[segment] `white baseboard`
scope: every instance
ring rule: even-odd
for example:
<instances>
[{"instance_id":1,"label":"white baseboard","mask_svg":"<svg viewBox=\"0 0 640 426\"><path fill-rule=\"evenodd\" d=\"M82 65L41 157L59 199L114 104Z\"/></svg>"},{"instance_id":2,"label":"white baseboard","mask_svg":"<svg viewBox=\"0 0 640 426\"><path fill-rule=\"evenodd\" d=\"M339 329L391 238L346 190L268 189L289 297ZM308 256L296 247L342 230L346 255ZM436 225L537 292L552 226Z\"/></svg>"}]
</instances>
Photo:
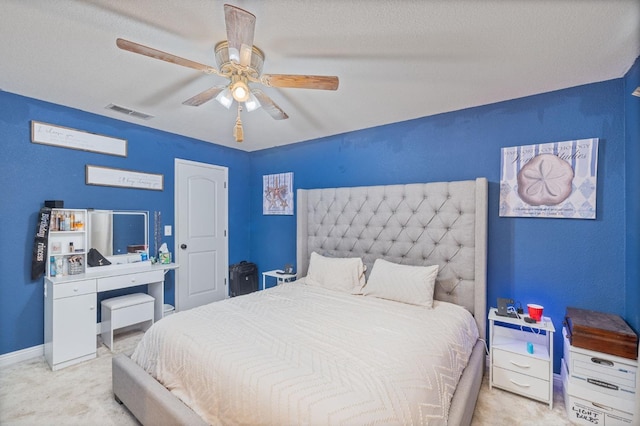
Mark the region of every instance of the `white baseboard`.
<instances>
[{"instance_id":1,"label":"white baseboard","mask_svg":"<svg viewBox=\"0 0 640 426\"><path fill-rule=\"evenodd\" d=\"M0 356L0 368L8 366L24 361L39 357L44 356L44 344L28 348L1 355Z\"/></svg>"}]
</instances>

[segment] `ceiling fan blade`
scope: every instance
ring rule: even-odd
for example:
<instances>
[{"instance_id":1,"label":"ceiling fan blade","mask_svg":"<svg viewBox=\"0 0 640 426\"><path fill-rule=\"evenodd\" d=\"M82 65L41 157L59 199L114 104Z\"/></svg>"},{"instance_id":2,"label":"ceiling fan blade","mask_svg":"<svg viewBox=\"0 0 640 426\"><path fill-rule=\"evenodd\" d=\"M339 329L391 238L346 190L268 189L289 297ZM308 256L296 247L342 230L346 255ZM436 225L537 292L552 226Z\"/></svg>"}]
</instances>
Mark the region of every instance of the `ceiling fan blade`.
<instances>
[{"instance_id":1,"label":"ceiling fan blade","mask_svg":"<svg viewBox=\"0 0 640 426\"><path fill-rule=\"evenodd\" d=\"M282 74L264 74L260 77L260 81L267 86L286 88L300 88L326 90L337 90L339 83L338 77L334 76L294 75Z\"/></svg>"},{"instance_id":2,"label":"ceiling fan blade","mask_svg":"<svg viewBox=\"0 0 640 426\"><path fill-rule=\"evenodd\" d=\"M253 93L260 103L262 108L274 118L274 119L279 120L287 119L288 115L268 96L265 93L258 89L252 89L251 93Z\"/></svg>"},{"instance_id":3,"label":"ceiling fan blade","mask_svg":"<svg viewBox=\"0 0 640 426\"><path fill-rule=\"evenodd\" d=\"M168 53L124 39L118 38L116 41L117 46L121 49L153 58L180 65L198 70L210 74L218 74L217 70L210 66L193 61Z\"/></svg>"},{"instance_id":4,"label":"ceiling fan blade","mask_svg":"<svg viewBox=\"0 0 640 426\"><path fill-rule=\"evenodd\" d=\"M221 92L227 87L225 86L214 86L202 92L183 102L183 105L195 106L199 106L213 99Z\"/></svg>"},{"instance_id":5,"label":"ceiling fan blade","mask_svg":"<svg viewBox=\"0 0 640 426\"><path fill-rule=\"evenodd\" d=\"M225 3L224 8L229 54L229 59L244 66L249 66L251 62L252 51L256 18L253 14L240 8Z\"/></svg>"}]
</instances>

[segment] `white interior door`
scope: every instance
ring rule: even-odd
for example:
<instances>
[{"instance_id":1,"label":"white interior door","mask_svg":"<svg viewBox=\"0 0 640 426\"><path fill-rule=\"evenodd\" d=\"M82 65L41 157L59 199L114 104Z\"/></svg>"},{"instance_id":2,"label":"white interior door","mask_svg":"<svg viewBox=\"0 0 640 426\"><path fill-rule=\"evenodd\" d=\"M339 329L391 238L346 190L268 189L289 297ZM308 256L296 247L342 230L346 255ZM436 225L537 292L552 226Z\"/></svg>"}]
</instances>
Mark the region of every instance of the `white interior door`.
<instances>
[{"instance_id":1,"label":"white interior door","mask_svg":"<svg viewBox=\"0 0 640 426\"><path fill-rule=\"evenodd\" d=\"M227 168L198 162L175 159L175 209L176 227L175 244L176 262L180 265L176 272L176 310L181 311L226 298L228 294L227 287L228 265L228 240L227 233L228 215Z\"/></svg>"}]
</instances>

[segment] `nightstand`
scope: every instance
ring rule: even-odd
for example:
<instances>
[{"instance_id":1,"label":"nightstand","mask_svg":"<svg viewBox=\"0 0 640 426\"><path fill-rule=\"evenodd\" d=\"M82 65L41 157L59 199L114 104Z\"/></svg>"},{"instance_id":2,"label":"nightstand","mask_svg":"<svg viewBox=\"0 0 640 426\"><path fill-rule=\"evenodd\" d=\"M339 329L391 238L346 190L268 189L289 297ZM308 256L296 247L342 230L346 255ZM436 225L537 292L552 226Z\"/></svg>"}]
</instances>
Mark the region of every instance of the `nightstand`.
<instances>
[{"instance_id":1,"label":"nightstand","mask_svg":"<svg viewBox=\"0 0 640 426\"><path fill-rule=\"evenodd\" d=\"M523 320L528 315L521 315L517 318L498 316L495 308L491 308L488 316L490 329L490 388L496 387L549 404L549 408L553 408L553 336L555 329L551 318L547 317L536 323L528 323ZM528 343L532 343L532 354L528 350Z\"/></svg>"},{"instance_id":2,"label":"nightstand","mask_svg":"<svg viewBox=\"0 0 640 426\"><path fill-rule=\"evenodd\" d=\"M297 274L286 274L281 270L273 270L271 271L263 272L262 287L263 291L266 287L266 277L276 278L276 285L286 282L292 281L296 279Z\"/></svg>"}]
</instances>

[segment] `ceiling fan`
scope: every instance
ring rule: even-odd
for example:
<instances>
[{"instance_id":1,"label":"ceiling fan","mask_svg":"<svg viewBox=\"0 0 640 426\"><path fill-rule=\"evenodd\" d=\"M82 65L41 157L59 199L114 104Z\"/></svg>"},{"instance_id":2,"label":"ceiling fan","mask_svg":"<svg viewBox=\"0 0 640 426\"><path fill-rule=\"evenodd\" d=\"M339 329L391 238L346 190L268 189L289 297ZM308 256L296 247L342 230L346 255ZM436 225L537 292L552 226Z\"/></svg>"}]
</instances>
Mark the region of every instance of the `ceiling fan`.
<instances>
[{"instance_id":1,"label":"ceiling fan","mask_svg":"<svg viewBox=\"0 0 640 426\"><path fill-rule=\"evenodd\" d=\"M127 40L118 37L116 44L121 49L201 71L207 74L213 74L230 79L229 83L212 87L183 102L184 105L197 106L214 99L229 110L235 100L238 105L238 114L233 132L236 142L243 142L243 130L240 115L243 106L249 112L261 107L276 120L288 119L288 115L268 96L262 90L250 86L249 83L258 83L268 87L317 89L322 90L337 90L339 82L338 76L328 76L277 74L261 74L265 56L263 52L253 44L256 17L249 12L228 4L224 5L227 40L217 43L214 49L217 68L190 60Z\"/></svg>"}]
</instances>

